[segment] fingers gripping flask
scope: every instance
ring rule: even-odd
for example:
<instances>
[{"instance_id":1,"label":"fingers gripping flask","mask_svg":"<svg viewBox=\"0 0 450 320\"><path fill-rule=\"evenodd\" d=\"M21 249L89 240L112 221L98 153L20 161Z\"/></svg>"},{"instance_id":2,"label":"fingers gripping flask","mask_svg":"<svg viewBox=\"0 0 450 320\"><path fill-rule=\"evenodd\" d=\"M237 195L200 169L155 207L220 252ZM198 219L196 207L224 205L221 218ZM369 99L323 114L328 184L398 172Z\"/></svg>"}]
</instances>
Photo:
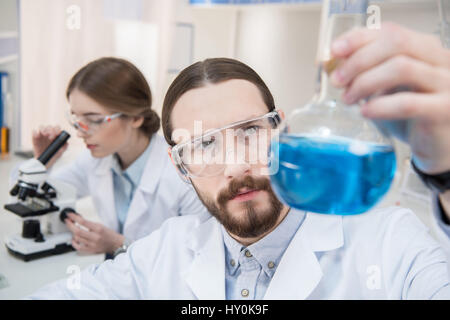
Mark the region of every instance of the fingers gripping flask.
<instances>
[{"instance_id":1,"label":"fingers gripping flask","mask_svg":"<svg viewBox=\"0 0 450 320\"><path fill-rule=\"evenodd\" d=\"M321 28L317 58L318 72L318 82L316 93L310 103L293 111L280 128L280 134L271 144L271 155L279 156L270 160L277 162L278 171L270 176L272 186L279 198L287 205L298 209L322 214L351 215L363 213L375 206L390 188L396 169L396 158L392 140L388 133L371 121L362 116L358 105L346 105L341 98L342 92L331 85L329 75L340 63L329 54L332 41L344 33L355 27L364 27L366 22L367 1L323 0Z\"/></svg>"}]
</instances>

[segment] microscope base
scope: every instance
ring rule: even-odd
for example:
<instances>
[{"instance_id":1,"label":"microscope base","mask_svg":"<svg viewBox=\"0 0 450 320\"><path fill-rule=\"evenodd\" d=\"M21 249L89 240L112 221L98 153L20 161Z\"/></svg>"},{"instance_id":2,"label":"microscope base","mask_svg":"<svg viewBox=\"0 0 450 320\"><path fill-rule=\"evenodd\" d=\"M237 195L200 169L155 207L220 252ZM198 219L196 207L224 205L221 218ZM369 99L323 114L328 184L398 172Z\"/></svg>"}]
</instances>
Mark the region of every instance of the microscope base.
<instances>
[{"instance_id":1,"label":"microscope base","mask_svg":"<svg viewBox=\"0 0 450 320\"><path fill-rule=\"evenodd\" d=\"M71 240L72 236L71 233L62 233L64 234L50 235L44 235L45 241L40 243L35 242L33 239L26 239L19 235L12 236L6 239L6 246L9 253L18 258L27 262L45 257L62 254L68 252L75 250L71 245Z\"/></svg>"}]
</instances>

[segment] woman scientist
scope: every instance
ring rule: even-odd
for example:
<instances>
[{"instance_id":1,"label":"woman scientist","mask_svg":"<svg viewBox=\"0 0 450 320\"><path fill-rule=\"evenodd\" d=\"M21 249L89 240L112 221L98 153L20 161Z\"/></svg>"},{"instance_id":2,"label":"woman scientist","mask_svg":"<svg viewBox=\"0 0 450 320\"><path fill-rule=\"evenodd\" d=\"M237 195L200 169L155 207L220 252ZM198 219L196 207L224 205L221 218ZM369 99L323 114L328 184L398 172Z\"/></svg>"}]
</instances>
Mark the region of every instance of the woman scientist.
<instances>
[{"instance_id":1,"label":"woman scientist","mask_svg":"<svg viewBox=\"0 0 450 320\"><path fill-rule=\"evenodd\" d=\"M91 195L102 224L91 222L76 214L69 214L66 224L73 234L72 246L81 253L106 253L106 257L110 258L125 250L130 243L149 234L160 226L165 219L174 216L200 212L205 209L191 187L180 179L173 167L167 154L167 145L163 138L156 134L160 126L159 116L151 109L152 97L149 86L141 72L133 65L127 61L115 58L103 58L90 63L77 72L70 81L66 94L70 107L68 114L69 121L77 130L77 135L84 141L87 149L74 162L51 173L51 177L73 185L77 190L77 198ZM46 127L33 132L34 153L37 158L60 132L59 127ZM68 148L65 146L48 167Z\"/></svg>"}]
</instances>

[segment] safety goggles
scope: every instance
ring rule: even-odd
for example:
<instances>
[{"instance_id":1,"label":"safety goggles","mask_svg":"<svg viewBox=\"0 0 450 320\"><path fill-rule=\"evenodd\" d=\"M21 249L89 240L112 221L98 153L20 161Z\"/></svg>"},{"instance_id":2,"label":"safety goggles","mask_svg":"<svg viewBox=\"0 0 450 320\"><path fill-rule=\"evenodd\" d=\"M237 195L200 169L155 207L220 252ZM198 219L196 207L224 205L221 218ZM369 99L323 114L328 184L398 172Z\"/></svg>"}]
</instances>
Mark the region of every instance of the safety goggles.
<instances>
[{"instance_id":1,"label":"safety goggles","mask_svg":"<svg viewBox=\"0 0 450 320\"><path fill-rule=\"evenodd\" d=\"M224 172L226 165L247 163L248 164L262 164L267 165L269 160L269 148L271 140L274 136L278 136L277 128L281 121L278 112L274 111L257 118L233 123L227 126L218 129L210 130L200 136L175 146L171 149L171 158L185 176L192 177L207 177L216 176ZM173 136L181 136L180 132L174 133Z\"/></svg>"},{"instance_id":2,"label":"safety goggles","mask_svg":"<svg viewBox=\"0 0 450 320\"><path fill-rule=\"evenodd\" d=\"M109 123L113 120L122 116L122 113L117 113L110 115L105 116L101 115L75 116L77 115L67 112L66 116L69 122L75 129L80 131L86 134L93 134L97 132L101 127L105 123Z\"/></svg>"}]
</instances>

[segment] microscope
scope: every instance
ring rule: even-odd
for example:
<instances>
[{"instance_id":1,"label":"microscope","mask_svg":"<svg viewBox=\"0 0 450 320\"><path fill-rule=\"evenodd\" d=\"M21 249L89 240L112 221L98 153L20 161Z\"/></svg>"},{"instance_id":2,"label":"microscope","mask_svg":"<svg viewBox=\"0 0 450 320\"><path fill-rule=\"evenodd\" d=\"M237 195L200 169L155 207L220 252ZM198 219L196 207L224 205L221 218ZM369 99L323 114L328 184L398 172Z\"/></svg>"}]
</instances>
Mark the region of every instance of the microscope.
<instances>
[{"instance_id":1,"label":"microscope","mask_svg":"<svg viewBox=\"0 0 450 320\"><path fill-rule=\"evenodd\" d=\"M15 198L17 202L5 205L6 210L17 215L22 223L22 233L7 237L5 243L8 251L13 255L25 261L29 261L52 255L60 254L74 250L71 244L73 236L64 223L68 213L75 212L76 192L75 187L59 181L52 181L47 179L47 170L46 165L55 154L63 147L70 136L67 132L63 131L37 159L30 159L20 166L17 182L10 192L11 196Z\"/></svg>"}]
</instances>

